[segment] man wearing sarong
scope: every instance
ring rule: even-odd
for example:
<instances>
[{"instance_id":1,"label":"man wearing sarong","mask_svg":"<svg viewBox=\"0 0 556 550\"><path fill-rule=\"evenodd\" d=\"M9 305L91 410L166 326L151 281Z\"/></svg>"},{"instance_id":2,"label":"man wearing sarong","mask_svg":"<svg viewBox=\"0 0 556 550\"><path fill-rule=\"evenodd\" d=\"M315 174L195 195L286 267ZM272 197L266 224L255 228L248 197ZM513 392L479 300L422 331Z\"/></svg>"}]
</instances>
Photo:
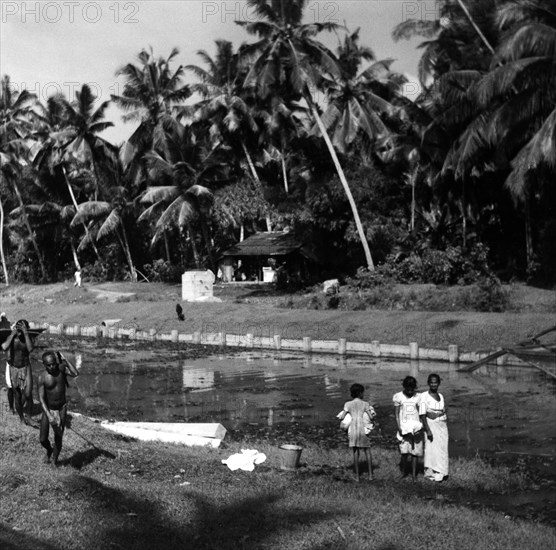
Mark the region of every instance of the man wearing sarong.
<instances>
[{"instance_id":1,"label":"man wearing sarong","mask_svg":"<svg viewBox=\"0 0 556 550\"><path fill-rule=\"evenodd\" d=\"M10 334L2 344L2 348L6 353L6 357L9 368L9 377L14 399L15 408L22 422L29 425L32 408L32 387L33 383L30 359L30 354L34 347L33 342L29 333L29 323L25 320L18 320L14 326Z\"/></svg>"},{"instance_id":2,"label":"man wearing sarong","mask_svg":"<svg viewBox=\"0 0 556 550\"><path fill-rule=\"evenodd\" d=\"M67 376L75 377L79 374L76 368L59 353L47 351L43 354L42 359L46 372L42 373L39 379L38 392L43 413L40 425L40 443L46 450L45 462L50 463L52 458L53 465L57 466L60 452L62 448L62 443L66 420L67 409L66 396ZM51 425L54 433L54 446L50 444L49 435Z\"/></svg>"}]
</instances>

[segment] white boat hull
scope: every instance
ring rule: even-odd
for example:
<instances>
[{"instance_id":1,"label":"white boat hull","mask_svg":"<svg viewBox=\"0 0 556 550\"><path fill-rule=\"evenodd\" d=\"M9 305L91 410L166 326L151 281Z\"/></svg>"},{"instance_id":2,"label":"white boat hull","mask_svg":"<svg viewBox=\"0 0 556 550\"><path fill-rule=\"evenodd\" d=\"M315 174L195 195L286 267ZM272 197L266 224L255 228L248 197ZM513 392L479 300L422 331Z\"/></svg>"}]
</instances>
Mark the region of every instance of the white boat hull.
<instances>
[{"instance_id":1,"label":"white boat hull","mask_svg":"<svg viewBox=\"0 0 556 550\"><path fill-rule=\"evenodd\" d=\"M143 441L157 441L167 443L181 444L189 446L210 446L214 448L218 448L226 433L226 429L221 424L215 423L198 424L182 423L131 422L102 422L101 426L115 433Z\"/></svg>"}]
</instances>

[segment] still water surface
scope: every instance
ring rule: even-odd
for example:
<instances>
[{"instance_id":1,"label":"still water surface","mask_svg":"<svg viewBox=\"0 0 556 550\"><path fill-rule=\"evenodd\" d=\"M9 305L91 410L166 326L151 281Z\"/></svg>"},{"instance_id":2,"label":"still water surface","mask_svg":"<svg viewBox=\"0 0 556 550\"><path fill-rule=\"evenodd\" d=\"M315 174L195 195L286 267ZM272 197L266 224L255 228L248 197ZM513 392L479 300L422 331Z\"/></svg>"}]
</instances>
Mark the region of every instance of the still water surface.
<instances>
[{"instance_id":1,"label":"still water surface","mask_svg":"<svg viewBox=\"0 0 556 550\"><path fill-rule=\"evenodd\" d=\"M408 374L417 377L420 391L425 391L427 375L436 371L442 378L441 389L447 404L450 435L450 451L452 455L472 455L479 451L554 454L556 450L556 385L535 369L495 366L487 366L472 374L457 373L456 366L438 362L391 361L368 358L343 358L331 355L309 356L288 353L246 352L230 356L220 355L194 360L178 360L175 355L162 356L159 350L151 352L91 349L82 352L80 377L72 382L69 395L72 407L86 414L119 420L213 422L219 422L228 428L240 429L248 423L271 427L286 423L295 423L301 430L303 425L329 425L337 423L335 416L349 397L349 386L356 381L366 386L365 398L376 407L383 433L394 435L395 425L392 395L401 389L401 380Z\"/></svg>"}]
</instances>

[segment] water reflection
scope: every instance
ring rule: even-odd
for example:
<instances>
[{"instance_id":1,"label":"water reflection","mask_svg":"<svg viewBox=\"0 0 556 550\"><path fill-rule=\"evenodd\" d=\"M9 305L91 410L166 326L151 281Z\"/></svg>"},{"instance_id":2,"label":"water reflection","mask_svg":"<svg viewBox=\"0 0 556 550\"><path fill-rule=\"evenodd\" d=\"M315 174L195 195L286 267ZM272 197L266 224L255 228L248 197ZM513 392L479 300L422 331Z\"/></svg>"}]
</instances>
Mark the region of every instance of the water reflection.
<instances>
[{"instance_id":1,"label":"water reflection","mask_svg":"<svg viewBox=\"0 0 556 550\"><path fill-rule=\"evenodd\" d=\"M126 352L109 361L95 349L83 354L79 378L73 383L70 394L74 407L94 416L134 420L159 421L220 422L231 429L250 423L271 427L283 422L319 425L336 423L335 416L349 397L349 386L357 380L366 386L365 397L376 406L384 433L395 433L392 397L401 387L401 380L408 374L418 379L420 391L425 391L427 375L438 372L442 379L440 391L444 394L448 409L452 452L473 455L477 449L513 450L537 448L538 452L555 452L556 431L552 420L556 415L555 386L546 377L531 369L488 365L473 374L458 373L455 364L409 361L388 361L376 359L294 354L282 352L251 352L228 357L222 354L206 359L181 361L152 354Z\"/></svg>"}]
</instances>

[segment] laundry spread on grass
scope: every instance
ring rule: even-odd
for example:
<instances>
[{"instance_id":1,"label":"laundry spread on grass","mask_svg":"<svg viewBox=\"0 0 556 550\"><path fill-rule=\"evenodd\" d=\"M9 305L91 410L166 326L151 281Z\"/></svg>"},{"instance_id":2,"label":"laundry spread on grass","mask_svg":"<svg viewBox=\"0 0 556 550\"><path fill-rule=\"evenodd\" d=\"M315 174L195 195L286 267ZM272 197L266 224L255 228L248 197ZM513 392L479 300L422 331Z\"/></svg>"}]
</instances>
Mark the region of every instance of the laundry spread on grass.
<instances>
[{"instance_id":1,"label":"laundry spread on grass","mask_svg":"<svg viewBox=\"0 0 556 550\"><path fill-rule=\"evenodd\" d=\"M239 469L247 471L252 471L255 469L255 465L263 463L267 458L265 454L253 449L242 449L240 453L234 454L221 462L226 465L227 465L230 470L234 471Z\"/></svg>"}]
</instances>

